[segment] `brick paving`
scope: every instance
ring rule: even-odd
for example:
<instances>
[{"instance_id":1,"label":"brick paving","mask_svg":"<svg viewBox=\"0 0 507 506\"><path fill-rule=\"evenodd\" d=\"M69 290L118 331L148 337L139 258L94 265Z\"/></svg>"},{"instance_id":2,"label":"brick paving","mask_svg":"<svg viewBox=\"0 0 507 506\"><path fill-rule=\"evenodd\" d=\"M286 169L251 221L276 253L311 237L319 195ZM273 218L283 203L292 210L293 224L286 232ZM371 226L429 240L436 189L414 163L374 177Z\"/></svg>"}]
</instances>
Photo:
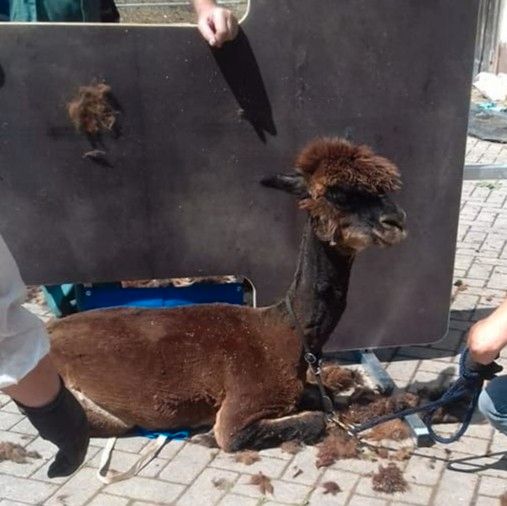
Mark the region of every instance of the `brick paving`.
<instances>
[{"instance_id":1,"label":"brick paving","mask_svg":"<svg viewBox=\"0 0 507 506\"><path fill-rule=\"evenodd\" d=\"M169 504L199 506L345 505L350 506L455 505L500 506L499 496L507 490L507 438L495 431L477 415L466 436L446 448L439 446L415 450L409 461L399 463L409 484L408 492L389 495L373 492L368 474L384 461L342 460L327 468L316 469L315 464L316 448L307 447L297 455L290 455L277 449L261 452L261 460L250 466L238 463L230 456L222 452L183 442L170 442L151 463L134 478L111 485L103 485L95 476L104 440L93 440L84 466L71 478L50 480L45 475L54 448L39 437L6 396L0 394L0 441L12 441L39 452L42 457L23 465L8 461L0 462L0 506L35 504L67 506L132 506ZM400 388L416 381L428 382L455 375L458 350L471 324L489 313L507 294L507 181L466 181L464 185L454 278L464 283L460 291L456 290L451 314L449 334L432 347L412 347L380 351L379 356ZM506 163L506 149L469 138L467 163ZM112 462L112 468L125 471L148 442L144 438L131 438L120 440ZM272 479L274 493L265 495L249 483L251 475L260 471ZM323 494L322 482L335 481L343 490L336 496ZM47 311L35 304L29 306L44 318L48 317ZM450 424L439 427L442 432L449 433L455 428ZM507 352L499 360L507 368Z\"/></svg>"},{"instance_id":2,"label":"brick paving","mask_svg":"<svg viewBox=\"0 0 507 506\"><path fill-rule=\"evenodd\" d=\"M507 164L507 144L496 143L484 141L473 137L468 137L467 141L466 162L468 164L493 164L499 164L503 165Z\"/></svg>"}]
</instances>

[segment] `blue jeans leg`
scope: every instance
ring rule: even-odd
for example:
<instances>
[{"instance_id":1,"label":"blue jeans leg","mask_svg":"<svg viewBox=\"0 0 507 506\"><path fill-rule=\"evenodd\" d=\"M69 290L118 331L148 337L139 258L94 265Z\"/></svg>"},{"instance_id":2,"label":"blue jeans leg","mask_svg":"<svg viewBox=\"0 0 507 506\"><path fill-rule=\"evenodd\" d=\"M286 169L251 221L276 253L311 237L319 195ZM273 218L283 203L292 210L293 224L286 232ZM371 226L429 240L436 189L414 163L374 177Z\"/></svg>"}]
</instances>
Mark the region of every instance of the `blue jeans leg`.
<instances>
[{"instance_id":1,"label":"blue jeans leg","mask_svg":"<svg viewBox=\"0 0 507 506\"><path fill-rule=\"evenodd\" d=\"M492 380L482 392L480 396L478 405L479 409L482 413L494 427L502 433L507 434L507 376L501 376Z\"/></svg>"}]
</instances>

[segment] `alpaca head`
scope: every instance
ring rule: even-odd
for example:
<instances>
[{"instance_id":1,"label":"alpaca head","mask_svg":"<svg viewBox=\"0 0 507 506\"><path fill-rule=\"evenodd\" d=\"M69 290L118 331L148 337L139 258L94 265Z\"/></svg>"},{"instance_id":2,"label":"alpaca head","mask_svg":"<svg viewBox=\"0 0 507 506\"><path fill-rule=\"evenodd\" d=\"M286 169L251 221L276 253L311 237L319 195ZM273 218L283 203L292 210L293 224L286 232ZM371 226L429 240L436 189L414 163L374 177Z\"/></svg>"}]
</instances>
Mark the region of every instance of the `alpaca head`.
<instances>
[{"instance_id":1,"label":"alpaca head","mask_svg":"<svg viewBox=\"0 0 507 506\"><path fill-rule=\"evenodd\" d=\"M264 185L283 190L299 197L299 206L310 214L314 232L319 239L345 253L356 253L372 245L389 246L401 241L406 235L405 226L406 213L386 195L401 188L400 175L395 165L385 158L377 155L368 147L354 145L342 139L319 139L309 144L297 157L293 174L274 175L263 180Z\"/></svg>"}]
</instances>

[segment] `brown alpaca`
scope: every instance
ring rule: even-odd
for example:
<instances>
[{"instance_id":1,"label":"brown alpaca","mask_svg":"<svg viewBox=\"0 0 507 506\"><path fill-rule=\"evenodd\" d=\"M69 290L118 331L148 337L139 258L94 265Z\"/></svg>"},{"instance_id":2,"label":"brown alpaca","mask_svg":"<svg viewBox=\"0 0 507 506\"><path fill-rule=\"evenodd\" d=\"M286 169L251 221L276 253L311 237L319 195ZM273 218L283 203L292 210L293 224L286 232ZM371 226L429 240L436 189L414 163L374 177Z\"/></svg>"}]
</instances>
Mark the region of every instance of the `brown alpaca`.
<instances>
[{"instance_id":1,"label":"brown alpaca","mask_svg":"<svg viewBox=\"0 0 507 506\"><path fill-rule=\"evenodd\" d=\"M218 445L226 451L273 446L291 438L313 443L325 429L325 415L319 411L299 411L308 388L305 384L306 365L303 359L302 345L284 301L268 307L254 308L221 304L210 304L170 309L110 309L80 313L50 324L49 329L52 339L52 357L68 386L77 393L89 415L93 433L100 436L122 435L136 426L152 429L212 427ZM287 191L299 197L301 208L308 210L310 217L303 236L298 267L288 294L296 315L314 352L319 353L344 311L350 271L355 254L373 244L382 246L394 244L404 237L405 213L383 193L400 187L400 178L395 166L366 147L353 145L341 139L322 139L310 144L297 158L296 171L289 175L277 175L264 181L265 185Z\"/></svg>"}]
</instances>

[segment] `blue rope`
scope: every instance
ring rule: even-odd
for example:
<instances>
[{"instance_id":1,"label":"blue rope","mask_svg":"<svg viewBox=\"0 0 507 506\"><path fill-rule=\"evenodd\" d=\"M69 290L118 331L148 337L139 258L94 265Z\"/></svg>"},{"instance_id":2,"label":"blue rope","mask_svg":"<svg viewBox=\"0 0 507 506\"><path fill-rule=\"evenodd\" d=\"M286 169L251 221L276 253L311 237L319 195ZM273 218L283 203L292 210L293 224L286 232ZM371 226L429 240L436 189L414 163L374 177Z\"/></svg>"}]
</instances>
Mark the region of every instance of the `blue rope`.
<instances>
[{"instance_id":1,"label":"blue rope","mask_svg":"<svg viewBox=\"0 0 507 506\"><path fill-rule=\"evenodd\" d=\"M357 434L378 425L394 419L404 418L409 415L424 411L425 413L422 419L426 425L431 438L438 443L448 444L456 441L465 433L469 426L477 404L486 376L478 370L472 370L469 366L468 350L466 348L460 357L459 370L459 377L438 400L419 406L407 409L387 415L376 417L360 425L354 427L350 429L350 433ZM436 433L433 429L432 417L437 409L443 406L451 404L466 398L470 396L470 400L466 410L465 416L461 426L454 434L449 437L444 437ZM490 366L482 366L487 368Z\"/></svg>"}]
</instances>

